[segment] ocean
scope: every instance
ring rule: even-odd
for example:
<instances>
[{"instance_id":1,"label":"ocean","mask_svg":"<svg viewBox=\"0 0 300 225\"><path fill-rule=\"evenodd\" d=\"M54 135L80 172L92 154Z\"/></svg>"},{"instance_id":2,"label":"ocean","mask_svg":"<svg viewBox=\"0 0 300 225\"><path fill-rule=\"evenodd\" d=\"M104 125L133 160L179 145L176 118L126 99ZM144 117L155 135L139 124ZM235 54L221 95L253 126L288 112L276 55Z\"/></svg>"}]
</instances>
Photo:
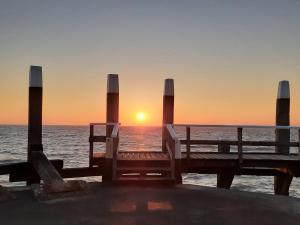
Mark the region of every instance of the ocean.
<instances>
[{"instance_id":1,"label":"ocean","mask_svg":"<svg viewBox=\"0 0 300 225\"><path fill-rule=\"evenodd\" d=\"M44 151L49 159L64 159L64 167L84 167L88 166L89 143L88 141L89 135L89 126L43 126L43 141ZM25 161L27 156L27 126L9 125L0 125L0 164L5 163ZM131 127L121 126L120 131L120 150L151 150L156 151L161 148L161 127ZM273 194L273 177L257 176L235 176L233 183L231 188L253 192L259 192ZM191 128L191 139L199 139L236 140L236 130L229 128ZM217 175L183 174L183 183L215 187ZM246 140L263 140L270 141L274 140L274 129L245 129L243 138ZM300 179L294 177L290 189L290 196L300 197ZM8 183L8 175L0 176L0 185L6 186L17 185L22 185L25 183ZM179 127L175 130L180 138L185 138L185 129ZM216 151L217 146L202 146L202 150L209 151ZM105 145L100 143L95 146L96 151L104 151ZM297 141L297 135L296 131L291 131L291 141ZM101 177L82 178L89 181L100 181ZM102 128L97 128L96 133L100 135L106 131ZM244 151L258 151L258 148L245 148ZM274 147L268 147L266 151L274 151ZM291 148L291 152L298 152L297 148ZM184 145L182 145L182 150L185 150Z\"/></svg>"}]
</instances>

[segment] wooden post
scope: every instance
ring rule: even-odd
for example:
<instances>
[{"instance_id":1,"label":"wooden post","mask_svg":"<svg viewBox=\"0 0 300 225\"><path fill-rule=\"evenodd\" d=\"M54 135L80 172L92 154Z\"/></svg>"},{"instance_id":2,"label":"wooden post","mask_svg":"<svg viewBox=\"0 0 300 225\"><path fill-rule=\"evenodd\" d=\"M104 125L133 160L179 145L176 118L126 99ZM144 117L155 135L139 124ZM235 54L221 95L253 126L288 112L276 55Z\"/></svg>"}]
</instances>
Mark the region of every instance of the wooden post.
<instances>
[{"instance_id":1,"label":"wooden post","mask_svg":"<svg viewBox=\"0 0 300 225\"><path fill-rule=\"evenodd\" d=\"M187 126L186 129L186 146L187 162L189 166L190 164L190 126Z\"/></svg>"},{"instance_id":2,"label":"wooden post","mask_svg":"<svg viewBox=\"0 0 300 225\"><path fill-rule=\"evenodd\" d=\"M93 156L94 144L93 140L94 134L94 125L90 124L90 131L89 146L89 167L93 167Z\"/></svg>"},{"instance_id":3,"label":"wooden post","mask_svg":"<svg viewBox=\"0 0 300 225\"><path fill-rule=\"evenodd\" d=\"M298 158L300 161L300 128L298 131Z\"/></svg>"},{"instance_id":4,"label":"wooden post","mask_svg":"<svg viewBox=\"0 0 300 225\"><path fill-rule=\"evenodd\" d=\"M28 126L28 161L32 160L31 159L31 151L43 151L42 140L42 97L43 93L42 80L42 67L36 66L30 66L29 89L29 103Z\"/></svg>"},{"instance_id":5,"label":"wooden post","mask_svg":"<svg viewBox=\"0 0 300 225\"><path fill-rule=\"evenodd\" d=\"M163 125L166 124L173 124L174 122L174 80L172 79L165 79L164 87L163 104L163 122L162 120ZM167 151L166 146L166 136L167 128L163 126L162 129L162 149L163 151Z\"/></svg>"},{"instance_id":6,"label":"wooden post","mask_svg":"<svg viewBox=\"0 0 300 225\"><path fill-rule=\"evenodd\" d=\"M228 171L220 173L217 176L217 187L220 188L230 189L232 182L234 178L234 172L232 171ZM219 144L218 147L218 152L223 153L229 153L230 151L230 145L226 144Z\"/></svg>"},{"instance_id":7,"label":"wooden post","mask_svg":"<svg viewBox=\"0 0 300 225\"><path fill-rule=\"evenodd\" d=\"M80 183L76 182L65 182L51 162L47 159L46 155L41 151L32 151L31 155L32 161L33 166L34 168L42 179L43 181L43 188L46 193L55 193L64 192L77 191L82 190Z\"/></svg>"},{"instance_id":8,"label":"wooden post","mask_svg":"<svg viewBox=\"0 0 300 225\"><path fill-rule=\"evenodd\" d=\"M239 164L240 168L243 162L243 152L242 139L243 135L242 131L243 133L243 128L239 127L238 128L237 130L238 134L237 132L238 138L238 156Z\"/></svg>"},{"instance_id":9,"label":"wooden post","mask_svg":"<svg viewBox=\"0 0 300 225\"><path fill-rule=\"evenodd\" d=\"M287 81L280 81L279 84L278 88L278 92L276 106L276 126L289 126L290 124L290 93L289 82ZM277 129L275 130L276 134L276 141L278 145L277 147L276 145L276 153L287 154L289 154L289 147L288 145L290 141L290 130L286 129ZM279 146L282 145L284 146Z\"/></svg>"},{"instance_id":10,"label":"wooden post","mask_svg":"<svg viewBox=\"0 0 300 225\"><path fill-rule=\"evenodd\" d=\"M119 121L119 84L118 75L116 74L108 74L107 81L107 99L106 118L106 122L109 123L118 123ZM112 179L113 171L113 154L106 154L105 165L105 172L103 176L103 180L106 181L111 181ZM106 128L106 138L110 137L113 130L114 125L107 125ZM110 150L112 149L108 148L106 148Z\"/></svg>"},{"instance_id":11,"label":"wooden post","mask_svg":"<svg viewBox=\"0 0 300 225\"><path fill-rule=\"evenodd\" d=\"M42 140L42 99L43 95L42 72L42 67L38 66L31 66L29 74L29 91L28 126L28 137L27 158L28 162L31 162L31 153L34 151L43 151ZM27 185L34 183L38 183L41 181L36 173L34 180L32 179L27 181Z\"/></svg>"},{"instance_id":12,"label":"wooden post","mask_svg":"<svg viewBox=\"0 0 300 225\"><path fill-rule=\"evenodd\" d=\"M279 82L277 97L276 106L276 125L279 126L289 126L290 124L290 92L289 81L284 80ZM284 129L276 129L275 132L276 140L277 146L276 144L275 151L276 153L285 154L289 154L289 145L288 147L290 140L290 130ZM283 194L281 190L283 189L283 186L287 186L286 182L290 180L291 182L291 178L287 175L282 175L284 176L275 176L274 179L274 190L275 194Z\"/></svg>"}]
</instances>

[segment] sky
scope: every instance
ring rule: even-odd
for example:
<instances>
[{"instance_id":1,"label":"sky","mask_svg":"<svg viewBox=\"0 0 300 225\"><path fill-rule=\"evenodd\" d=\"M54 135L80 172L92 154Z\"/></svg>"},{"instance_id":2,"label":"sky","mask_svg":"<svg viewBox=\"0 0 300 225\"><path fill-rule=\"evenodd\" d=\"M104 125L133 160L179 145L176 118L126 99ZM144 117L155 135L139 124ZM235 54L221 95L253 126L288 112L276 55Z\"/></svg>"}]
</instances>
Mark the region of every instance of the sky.
<instances>
[{"instance_id":1,"label":"sky","mask_svg":"<svg viewBox=\"0 0 300 225\"><path fill-rule=\"evenodd\" d=\"M26 124L28 119L28 82L30 65L43 66L44 93L43 104L43 124L79 124L85 125L91 122L104 122L106 110L106 78L109 73L119 74L120 86L120 122L125 125L141 125L136 119L136 113L145 112L145 120L142 125L160 125L162 120L162 100L164 79L173 78L175 82L175 123L224 124L274 124L277 89L279 80L289 80L291 87L291 124L300 125L300 0L257 0L245 1L241 0L173 1L156 0L147 1L53 0L49 1L35 0L0 0L0 124Z\"/></svg>"}]
</instances>

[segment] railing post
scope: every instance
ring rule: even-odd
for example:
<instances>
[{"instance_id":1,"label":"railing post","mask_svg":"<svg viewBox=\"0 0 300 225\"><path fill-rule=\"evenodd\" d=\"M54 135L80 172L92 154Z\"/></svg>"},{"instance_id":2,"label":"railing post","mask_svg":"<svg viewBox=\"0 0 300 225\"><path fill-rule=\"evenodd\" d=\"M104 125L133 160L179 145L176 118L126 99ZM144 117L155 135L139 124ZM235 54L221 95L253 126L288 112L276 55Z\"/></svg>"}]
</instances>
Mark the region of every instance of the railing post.
<instances>
[{"instance_id":1,"label":"railing post","mask_svg":"<svg viewBox=\"0 0 300 225\"><path fill-rule=\"evenodd\" d=\"M119 121L119 84L118 75L116 74L108 74L107 81L107 99L106 118L106 122L109 123L118 123ZM114 126L112 125L107 125L106 128L106 137L110 137L111 134Z\"/></svg>"},{"instance_id":2,"label":"railing post","mask_svg":"<svg viewBox=\"0 0 300 225\"><path fill-rule=\"evenodd\" d=\"M166 146L166 136L167 128L163 125L166 124L173 124L174 122L174 80L172 79L165 79L164 89L163 104L163 119L162 124L163 122L162 131L162 149L163 151L167 151Z\"/></svg>"},{"instance_id":3,"label":"railing post","mask_svg":"<svg viewBox=\"0 0 300 225\"><path fill-rule=\"evenodd\" d=\"M290 95L289 82L287 81L280 81L279 84L278 88L278 92L276 104L276 126L289 126L290 124ZM278 145L276 147L276 152L278 153L285 154L289 154L289 147L288 145L290 141L290 130L288 129L277 129L275 130L276 134L276 141Z\"/></svg>"},{"instance_id":4,"label":"railing post","mask_svg":"<svg viewBox=\"0 0 300 225\"><path fill-rule=\"evenodd\" d=\"M174 143L174 147L175 153L174 152L175 160L175 172L176 182L178 183L182 183L182 172L181 157L182 159L181 152L181 147L180 142L177 137Z\"/></svg>"},{"instance_id":5,"label":"railing post","mask_svg":"<svg viewBox=\"0 0 300 225\"><path fill-rule=\"evenodd\" d=\"M29 162L32 162L31 157L32 157L31 153L34 151L43 151L42 138L42 98L43 94L42 73L42 67L38 66L30 66L29 83L29 103L28 126L28 148L27 157ZM27 182L27 184L35 183L39 183L39 178L32 180Z\"/></svg>"},{"instance_id":6,"label":"railing post","mask_svg":"<svg viewBox=\"0 0 300 225\"><path fill-rule=\"evenodd\" d=\"M243 152L242 140L243 132L242 134L243 130L243 128L242 127L238 127L237 129L238 143L238 158L240 168L243 162L243 154L242 156Z\"/></svg>"},{"instance_id":7,"label":"railing post","mask_svg":"<svg viewBox=\"0 0 300 225\"><path fill-rule=\"evenodd\" d=\"M298 157L300 161L300 128L298 131Z\"/></svg>"},{"instance_id":8,"label":"railing post","mask_svg":"<svg viewBox=\"0 0 300 225\"><path fill-rule=\"evenodd\" d=\"M289 126L290 124L290 91L289 82L284 80L279 82L277 97L276 106L276 126ZM290 141L290 130L284 129L275 129L276 141L275 153L285 154L289 154L289 147L288 145ZM286 176L275 176L274 179L274 190L275 194L281 194L283 189L284 184L287 180L291 179Z\"/></svg>"},{"instance_id":9,"label":"railing post","mask_svg":"<svg viewBox=\"0 0 300 225\"><path fill-rule=\"evenodd\" d=\"M179 140L177 136L173 127L173 125L169 124L165 126L166 128L166 150L169 151L171 159L170 157L170 160L172 173L172 177L175 178L177 184L178 183L182 183L182 179L181 172L182 172L181 167L181 160L182 156L181 151L181 145Z\"/></svg>"},{"instance_id":10,"label":"railing post","mask_svg":"<svg viewBox=\"0 0 300 225\"><path fill-rule=\"evenodd\" d=\"M94 125L90 124L90 131L89 146L89 167L93 167L93 153L94 143L93 139L94 135Z\"/></svg>"},{"instance_id":11,"label":"railing post","mask_svg":"<svg viewBox=\"0 0 300 225\"><path fill-rule=\"evenodd\" d=\"M190 126L187 126L186 129L186 148L187 160L189 166L190 164L190 130L191 130Z\"/></svg>"},{"instance_id":12,"label":"railing post","mask_svg":"<svg viewBox=\"0 0 300 225\"><path fill-rule=\"evenodd\" d=\"M234 178L234 173L231 169L230 171L228 171L220 173L217 174L217 187L220 188L230 189L232 182ZM219 144L218 147L218 152L223 153L229 153L230 151L230 145L228 144Z\"/></svg>"},{"instance_id":13,"label":"railing post","mask_svg":"<svg viewBox=\"0 0 300 225\"><path fill-rule=\"evenodd\" d=\"M118 75L116 74L108 74L107 81L107 101L106 118L106 122L109 123L118 123L119 121L119 84ZM106 181L110 181L112 180L113 168L113 154L106 154L105 161L105 171L103 176L103 180ZM107 125L106 128L106 135L108 139L111 135L113 130L114 125ZM109 150L113 150L110 147Z\"/></svg>"}]
</instances>

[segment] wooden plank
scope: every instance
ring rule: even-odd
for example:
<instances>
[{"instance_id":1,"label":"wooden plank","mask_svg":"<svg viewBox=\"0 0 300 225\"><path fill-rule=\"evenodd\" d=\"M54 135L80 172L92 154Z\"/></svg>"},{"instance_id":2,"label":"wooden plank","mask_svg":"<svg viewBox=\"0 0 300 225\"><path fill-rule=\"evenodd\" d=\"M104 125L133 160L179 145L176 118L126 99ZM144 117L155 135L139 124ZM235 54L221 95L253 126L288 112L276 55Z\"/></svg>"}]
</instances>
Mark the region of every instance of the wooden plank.
<instances>
[{"instance_id":1,"label":"wooden plank","mask_svg":"<svg viewBox=\"0 0 300 225\"><path fill-rule=\"evenodd\" d=\"M105 152L94 152L93 154L93 158L105 158Z\"/></svg>"},{"instance_id":2,"label":"wooden plank","mask_svg":"<svg viewBox=\"0 0 300 225\"><path fill-rule=\"evenodd\" d=\"M28 162L19 162L15 163L10 163L0 164L0 175L4 175L9 174L16 171L19 172L20 172L24 170L28 170L30 168L31 164Z\"/></svg>"},{"instance_id":3,"label":"wooden plank","mask_svg":"<svg viewBox=\"0 0 300 225\"><path fill-rule=\"evenodd\" d=\"M238 156L240 168L242 166L243 160L243 146L242 142L243 134L243 128L239 127L237 130L238 144Z\"/></svg>"},{"instance_id":4,"label":"wooden plank","mask_svg":"<svg viewBox=\"0 0 300 225\"><path fill-rule=\"evenodd\" d=\"M43 181L43 190L47 193L56 193L63 192L78 191L82 189L82 187L75 182L70 183L70 182L66 183L55 168L47 158L43 152L39 151L33 151L31 154L31 158L33 166L40 177Z\"/></svg>"},{"instance_id":5,"label":"wooden plank","mask_svg":"<svg viewBox=\"0 0 300 225\"><path fill-rule=\"evenodd\" d=\"M298 131L298 143L299 141L298 146L298 158L300 161L300 128Z\"/></svg>"},{"instance_id":6,"label":"wooden plank","mask_svg":"<svg viewBox=\"0 0 300 225\"><path fill-rule=\"evenodd\" d=\"M91 137L95 136L94 135L94 125L90 125L90 131L89 146L89 167L92 167L93 165L93 155L94 147L94 143L95 142L91 141Z\"/></svg>"},{"instance_id":7,"label":"wooden plank","mask_svg":"<svg viewBox=\"0 0 300 225\"><path fill-rule=\"evenodd\" d=\"M150 172L148 173L153 172L151 173L159 172L157 173L162 172L170 171L170 168L166 167L120 167L116 169L120 172L127 173L136 172L140 173L141 171L146 172Z\"/></svg>"},{"instance_id":8,"label":"wooden plank","mask_svg":"<svg viewBox=\"0 0 300 225\"><path fill-rule=\"evenodd\" d=\"M61 176L61 177L66 178L81 177L98 176L102 175L104 171L102 167L95 167L89 168L91 167L75 168L62 168L62 164L57 166L57 162L53 161L51 161L54 166L57 170ZM32 170L24 170L27 172L22 172L20 171L11 173L9 179L10 182L18 182L25 181L31 178L32 174L32 173L36 171L32 167Z\"/></svg>"},{"instance_id":9,"label":"wooden plank","mask_svg":"<svg viewBox=\"0 0 300 225\"><path fill-rule=\"evenodd\" d=\"M185 126L195 127L216 128L235 128L239 127L244 128L252 128L250 129L257 128L263 128L268 129L272 128L281 129L300 129L300 127L298 126L277 126L255 125L241 125L243 124L237 125L222 125L214 124L216 125L202 124L174 124L175 127L187 127Z\"/></svg>"},{"instance_id":10,"label":"wooden plank","mask_svg":"<svg viewBox=\"0 0 300 225\"><path fill-rule=\"evenodd\" d=\"M190 159L190 155L191 145L190 140L191 140L190 136L191 130L189 126L187 126L186 129L186 151L188 162Z\"/></svg>"},{"instance_id":11,"label":"wooden plank","mask_svg":"<svg viewBox=\"0 0 300 225\"><path fill-rule=\"evenodd\" d=\"M168 154L167 153L159 152L119 152L118 155L118 160L138 161L147 161L147 160L151 161L160 160L169 160Z\"/></svg>"},{"instance_id":12,"label":"wooden plank","mask_svg":"<svg viewBox=\"0 0 300 225\"><path fill-rule=\"evenodd\" d=\"M90 142L101 142L106 143L106 138L108 137L104 136L90 136L89 141Z\"/></svg>"},{"instance_id":13,"label":"wooden plank","mask_svg":"<svg viewBox=\"0 0 300 225\"><path fill-rule=\"evenodd\" d=\"M225 144L238 146L238 141L232 140L191 140L189 141L191 145L216 145ZM242 145L245 146L266 146L264 147L270 146L270 147L278 145L278 143L273 141L242 141ZM298 147L299 143L300 142L290 142L289 144L285 145L279 145L282 146ZM181 144L187 144L188 140L182 139L180 141Z\"/></svg>"},{"instance_id":14,"label":"wooden plank","mask_svg":"<svg viewBox=\"0 0 300 225\"><path fill-rule=\"evenodd\" d=\"M62 178L55 168L47 158L43 152L39 151L33 151L32 154L32 162L33 166L38 174L46 185L49 185L53 183L57 183L63 185L64 183L63 179Z\"/></svg>"},{"instance_id":15,"label":"wooden plank","mask_svg":"<svg viewBox=\"0 0 300 225\"><path fill-rule=\"evenodd\" d=\"M246 160L260 160L279 161L289 161L293 162L298 161L298 159L297 155L284 155L280 154L262 153L244 153L243 155L243 159ZM191 154L191 158L193 159L197 159L201 160L204 159L213 160L211 159L225 160L238 159L238 154L236 153L230 153L226 154L213 152L192 152ZM183 158L186 158L186 153L183 153Z\"/></svg>"},{"instance_id":16,"label":"wooden plank","mask_svg":"<svg viewBox=\"0 0 300 225\"><path fill-rule=\"evenodd\" d=\"M16 163L4 166L7 168L7 166L9 167L5 174L9 174L9 181L12 182L17 182L30 180L34 179L39 176L38 175L33 167L31 163L27 162L22 162L20 163ZM56 169L59 170L63 168L63 160L51 160L51 162ZM1 165L0 167L1 168L4 165Z\"/></svg>"},{"instance_id":17,"label":"wooden plank","mask_svg":"<svg viewBox=\"0 0 300 225\"><path fill-rule=\"evenodd\" d=\"M93 168L88 167L84 167L82 168L65 168L61 170L59 170L60 175L64 178L82 177L96 176L100 176L103 175L104 169L100 167L91 167Z\"/></svg>"}]
</instances>

